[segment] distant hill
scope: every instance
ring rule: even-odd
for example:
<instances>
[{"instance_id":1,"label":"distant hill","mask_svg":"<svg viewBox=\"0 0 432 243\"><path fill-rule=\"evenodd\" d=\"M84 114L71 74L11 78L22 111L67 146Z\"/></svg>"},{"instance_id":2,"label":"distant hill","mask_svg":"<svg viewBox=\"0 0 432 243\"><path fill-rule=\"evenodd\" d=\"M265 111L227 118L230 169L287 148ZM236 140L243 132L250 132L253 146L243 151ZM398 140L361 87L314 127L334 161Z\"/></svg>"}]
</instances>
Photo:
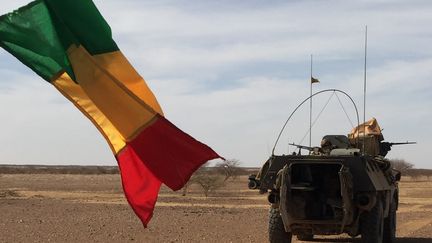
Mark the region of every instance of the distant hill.
<instances>
[{"instance_id":1,"label":"distant hill","mask_svg":"<svg viewBox=\"0 0 432 243\"><path fill-rule=\"evenodd\" d=\"M64 166L54 165L0 165L0 174L119 174L118 166L82 166L68 165Z\"/></svg>"},{"instance_id":2,"label":"distant hill","mask_svg":"<svg viewBox=\"0 0 432 243\"><path fill-rule=\"evenodd\" d=\"M118 166L94 166L58 165L0 165L0 174L119 174ZM416 169L412 168L414 169L409 169L402 172L402 176L419 177L424 176L428 177L432 177L432 169ZM254 167L240 167L241 171L240 175L256 174L260 168ZM206 167L206 171L207 170L211 171L217 168L211 167Z\"/></svg>"},{"instance_id":3,"label":"distant hill","mask_svg":"<svg viewBox=\"0 0 432 243\"><path fill-rule=\"evenodd\" d=\"M432 169L420 169L412 168L414 169L409 169L405 171L402 172L402 175L414 177L414 178L419 177L425 176L428 177L432 177Z\"/></svg>"},{"instance_id":4,"label":"distant hill","mask_svg":"<svg viewBox=\"0 0 432 243\"><path fill-rule=\"evenodd\" d=\"M65 165L66 166L58 165L0 165L0 174L119 174L118 166L87 166ZM241 167L242 171L241 175L246 175L258 172L260 168L252 167ZM217 169L212 167L206 167L207 170L212 170Z\"/></svg>"}]
</instances>

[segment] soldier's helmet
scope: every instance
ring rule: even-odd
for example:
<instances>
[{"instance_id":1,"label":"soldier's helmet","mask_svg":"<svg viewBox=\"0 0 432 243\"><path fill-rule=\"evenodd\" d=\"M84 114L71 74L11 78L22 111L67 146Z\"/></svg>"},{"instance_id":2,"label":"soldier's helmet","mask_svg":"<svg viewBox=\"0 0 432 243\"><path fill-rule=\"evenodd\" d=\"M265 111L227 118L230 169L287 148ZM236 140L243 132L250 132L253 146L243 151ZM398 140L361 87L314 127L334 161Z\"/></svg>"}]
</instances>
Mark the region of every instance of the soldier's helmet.
<instances>
[{"instance_id":1,"label":"soldier's helmet","mask_svg":"<svg viewBox=\"0 0 432 243\"><path fill-rule=\"evenodd\" d=\"M321 148L324 154L325 153L330 153L330 152L333 147L333 146L330 140L325 138L324 137L321 141Z\"/></svg>"}]
</instances>

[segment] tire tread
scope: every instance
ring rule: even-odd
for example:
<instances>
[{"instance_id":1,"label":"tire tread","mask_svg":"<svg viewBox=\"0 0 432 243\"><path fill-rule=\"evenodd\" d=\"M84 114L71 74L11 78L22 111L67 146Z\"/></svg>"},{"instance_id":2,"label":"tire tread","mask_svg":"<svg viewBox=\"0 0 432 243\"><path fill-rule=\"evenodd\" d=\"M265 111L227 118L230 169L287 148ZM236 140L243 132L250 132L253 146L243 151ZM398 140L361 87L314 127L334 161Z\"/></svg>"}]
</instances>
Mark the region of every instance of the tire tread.
<instances>
[{"instance_id":1,"label":"tire tread","mask_svg":"<svg viewBox=\"0 0 432 243\"><path fill-rule=\"evenodd\" d=\"M283 222L278 209L272 208L271 208L269 212L269 226L268 230L269 236L269 242L272 243L291 243L292 235L290 232L286 232L284 227Z\"/></svg>"}]
</instances>

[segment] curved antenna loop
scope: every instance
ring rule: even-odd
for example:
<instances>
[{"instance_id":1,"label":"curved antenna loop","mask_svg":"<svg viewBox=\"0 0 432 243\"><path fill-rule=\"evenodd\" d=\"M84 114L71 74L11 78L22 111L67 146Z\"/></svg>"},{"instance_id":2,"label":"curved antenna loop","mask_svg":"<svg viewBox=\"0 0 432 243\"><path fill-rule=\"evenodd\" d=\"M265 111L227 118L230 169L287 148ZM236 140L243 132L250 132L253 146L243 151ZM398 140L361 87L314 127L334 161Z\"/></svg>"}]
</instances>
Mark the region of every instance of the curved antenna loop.
<instances>
[{"instance_id":1,"label":"curved antenna loop","mask_svg":"<svg viewBox=\"0 0 432 243\"><path fill-rule=\"evenodd\" d=\"M274 154L275 149L284 130L287 124L292 117L295 113L305 102L309 100L313 97L319 94L329 92L338 92L343 94L350 99L355 109L357 118L357 123L358 127L360 125L359 116L358 110L356 105L354 101L351 97L350 95L349 95L345 92L341 90L335 89L328 89L320 91L319 91L313 94L305 99L295 108L286 121L283 126L276 140L272 150L272 157Z\"/></svg>"}]
</instances>

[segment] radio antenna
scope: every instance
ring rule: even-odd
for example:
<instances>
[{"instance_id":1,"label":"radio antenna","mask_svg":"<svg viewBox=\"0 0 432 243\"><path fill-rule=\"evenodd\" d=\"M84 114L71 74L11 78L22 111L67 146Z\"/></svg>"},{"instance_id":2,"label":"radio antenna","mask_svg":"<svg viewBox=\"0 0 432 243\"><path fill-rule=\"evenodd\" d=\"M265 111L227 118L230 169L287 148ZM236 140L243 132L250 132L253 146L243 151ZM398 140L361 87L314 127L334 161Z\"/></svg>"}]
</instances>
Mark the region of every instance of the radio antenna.
<instances>
[{"instance_id":1,"label":"radio antenna","mask_svg":"<svg viewBox=\"0 0 432 243\"><path fill-rule=\"evenodd\" d=\"M363 105L363 139L362 150L364 155L365 153L365 146L366 138L365 134L366 126L365 121L366 123L366 98L367 78L367 33L368 35L367 24L365 27L365 35L364 54L364 80Z\"/></svg>"}]
</instances>

